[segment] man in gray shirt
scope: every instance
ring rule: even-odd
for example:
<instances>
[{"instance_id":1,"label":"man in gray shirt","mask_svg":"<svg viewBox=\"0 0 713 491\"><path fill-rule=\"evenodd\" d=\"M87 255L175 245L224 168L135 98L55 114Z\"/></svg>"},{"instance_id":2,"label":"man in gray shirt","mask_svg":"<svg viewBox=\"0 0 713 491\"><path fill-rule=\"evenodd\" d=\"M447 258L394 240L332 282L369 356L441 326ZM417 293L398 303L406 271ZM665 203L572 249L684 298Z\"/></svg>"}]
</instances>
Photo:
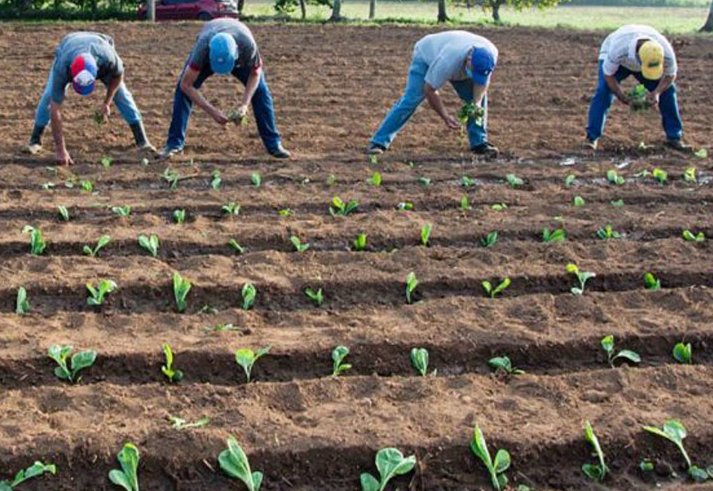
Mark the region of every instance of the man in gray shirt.
<instances>
[{"instance_id":1,"label":"man in gray shirt","mask_svg":"<svg viewBox=\"0 0 713 491\"><path fill-rule=\"evenodd\" d=\"M276 158L289 158L290 154L282 145L276 123L272 97L265 79L262 60L251 32L244 24L234 19L221 18L206 23L199 35L187 62L179 78L174 97L173 114L166 144L160 155L161 158L166 159L183 150L193 102L207 113L221 126L225 126L230 120L221 110L215 107L203 96L199 90L205 80L215 73L222 75L231 74L244 84L245 88L240 105L237 110L236 119L244 118L251 102L260 136L268 152Z\"/></svg>"},{"instance_id":2,"label":"man in gray shirt","mask_svg":"<svg viewBox=\"0 0 713 491\"><path fill-rule=\"evenodd\" d=\"M156 153L146 136L141 115L130 93L123 82L124 67L121 59L115 51L113 40L110 36L92 32L77 32L65 36L56 49L55 57L46 86L36 111L34 128L26 150L33 155L41 152L41 137L47 125L51 120L56 149L56 162L61 165L68 165L74 163L66 148L63 132L61 109L65 96L66 86L71 83L75 92L83 96L92 94L96 79L103 81L107 88L106 95L96 114L100 122L105 123L110 114L112 101L116 104L120 113L129 125L133 133L138 148Z\"/></svg>"},{"instance_id":3,"label":"man in gray shirt","mask_svg":"<svg viewBox=\"0 0 713 491\"><path fill-rule=\"evenodd\" d=\"M388 149L397 134L407 122L425 98L443 120L447 127L454 130L461 130L460 121L448 113L437 91L448 82L452 84L460 98L467 103L472 102L484 111L483 118L469 118L467 125L468 134L471 151L477 154L493 157L497 156L499 150L487 141L487 90L490 83L490 76L497 63L498 51L494 44L484 37L465 31L447 31L426 36L415 44L404 95L396 102L370 141L367 153L373 155L381 154Z\"/></svg>"}]
</instances>

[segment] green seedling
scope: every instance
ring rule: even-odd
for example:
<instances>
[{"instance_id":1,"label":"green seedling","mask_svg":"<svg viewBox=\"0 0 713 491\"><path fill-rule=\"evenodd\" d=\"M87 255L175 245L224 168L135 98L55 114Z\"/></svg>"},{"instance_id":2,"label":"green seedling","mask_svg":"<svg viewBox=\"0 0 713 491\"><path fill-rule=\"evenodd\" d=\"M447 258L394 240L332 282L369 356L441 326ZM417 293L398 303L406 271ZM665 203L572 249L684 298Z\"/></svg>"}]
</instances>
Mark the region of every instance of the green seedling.
<instances>
[{"instance_id":1,"label":"green seedling","mask_svg":"<svg viewBox=\"0 0 713 491\"><path fill-rule=\"evenodd\" d=\"M251 174L251 179L250 177L251 182L254 187L260 187L262 183L262 178L260 173L259 172L255 172Z\"/></svg>"},{"instance_id":2,"label":"green seedling","mask_svg":"<svg viewBox=\"0 0 713 491\"><path fill-rule=\"evenodd\" d=\"M246 127L249 123L248 117L247 113L242 114L236 109L231 109L227 114L228 121L236 125L240 125L242 127Z\"/></svg>"},{"instance_id":3,"label":"green seedling","mask_svg":"<svg viewBox=\"0 0 713 491\"><path fill-rule=\"evenodd\" d=\"M219 455L218 460L220 467L225 474L234 479L238 479L244 483L248 491L259 491L263 480L263 473L258 471L253 472L250 467L248 459L246 455L236 439L231 436L227 440L228 448L222 451Z\"/></svg>"},{"instance_id":4,"label":"green seedling","mask_svg":"<svg viewBox=\"0 0 713 491\"><path fill-rule=\"evenodd\" d=\"M469 198L468 196L464 194L461 198L459 204L460 209L463 211L468 211L472 209Z\"/></svg>"},{"instance_id":5,"label":"green seedling","mask_svg":"<svg viewBox=\"0 0 713 491\"><path fill-rule=\"evenodd\" d=\"M592 272L588 272L580 271L576 264L571 263L566 265L566 272L575 276L578 280L579 286L572 287L570 291L575 295L583 295L584 293L586 284L589 279L596 277L596 274Z\"/></svg>"},{"instance_id":6,"label":"green seedling","mask_svg":"<svg viewBox=\"0 0 713 491\"><path fill-rule=\"evenodd\" d=\"M278 211L278 215L281 217L288 217L293 215L295 213L289 208L284 208L286 209L281 209Z\"/></svg>"},{"instance_id":7,"label":"green seedling","mask_svg":"<svg viewBox=\"0 0 713 491\"><path fill-rule=\"evenodd\" d=\"M88 193L92 193L94 190L94 184L89 180L80 180L80 185L83 191Z\"/></svg>"},{"instance_id":8,"label":"green seedling","mask_svg":"<svg viewBox=\"0 0 713 491\"><path fill-rule=\"evenodd\" d=\"M214 190L219 190L221 186L222 182L221 172L218 170L214 170L211 174L211 180L210 187Z\"/></svg>"},{"instance_id":9,"label":"green seedling","mask_svg":"<svg viewBox=\"0 0 713 491\"><path fill-rule=\"evenodd\" d=\"M414 300L415 291L419 283L419 282L414 272L410 272L406 278L406 289L405 291L407 304L412 304Z\"/></svg>"},{"instance_id":10,"label":"green seedling","mask_svg":"<svg viewBox=\"0 0 713 491\"><path fill-rule=\"evenodd\" d=\"M665 171L659 168L655 168L652 172L652 174L655 180L660 184L664 184L667 182L668 178L668 173Z\"/></svg>"},{"instance_id":11,"label":"green seedling","mask_svg":"<svg viewBox=\"0 0 713 491\"><path fill-rule=\"evenodd\" d=\"M112 207L112 212L118 216L121 217L125 218L130 216L132 208L128 205L123 205L125 206L118 206Z\"/></svg>"},{"instance_id":12,"label":"green seedling","mask_svg":"<svg viewBox=\"0 0 713 491\"><path fill-rule=\"evenodd\" d=\"M585 206L586 203L584 199L580 196L575 196L573 200L573 205L576 207L581 207Z\"/></svg>"},{"instance_id":13,"label":"green seedling","mask_svg":"<svg viewBox=\"0 0 713 491\"><path fill-rule=\"evenodd\" d=\"M240 212L240 205L233 202L229 202L221 207L221 212L222 210L223 215L227 216L232 217L238 216Z\"/></svg>"},{"instance_id":14,"label":"green seedling","mask_svg":"<svg viewBox=\"0 0 713 491\"><path fill-rule=\"evenodd\" d=\"M509 185L513 188L515 188L520 187L524 185L524 180L518 177L514 174L507 174L506 176L506 180Z\"/></svg>"},{"instance_id":15,"label":"green seedling","mask_svg":"<svg viewBox=\"0 0 713 491\"><path fill-rule=\"evenodd\" d=\"M511 284L511 280L509 278L505 278L495 286L489 281L483 281L481 284L484 291L489 297L494 299L498 294L502 294Z\"/></svg>"},{"instance_id":16,"label":"green seedling","mask_svg":"<svg viewBox=\"0 0 713 491\"><path fill-rule=\"evenodd\" d=\"M253 307L255 300L257 292L256 288L253 284L248 282L244 284L241 290L242 302L242 306L243 310L249 310Z\"/></svg>"},{"instance_id":17,"label":"green seedling","mask_svg":"<svg viewBox=\"0 0 713 491\"><path fill-rule=\"evenodd\" d=\"M175 369L173 365L174 361L174 355L172 349L170 345L166 343L162 345L162 349L165 356L166 363L161 368L162 373L167 377L170 383L178 382L183 379L184 374L181 370Z\"/></svg>"},{"instance_id":18,"label":"green seedling","mask_svg":"<svg viewBox=\"0 0 713 491\"><path fill-rule=\"evenodd\" d=\"M694 156L695 156L700 159L706 159L708 156L708 152L706 148L702 148L694 152Z\"/></svg>"},{"instance_id":19,"label":"green seedling","mask_svg":"<svg viewBox=\"0 0 713 491\"><path fill-rule=\"evenodd\" d=\"M525 374L524 370L518 369L513 366L511 361L508 356L504 356L500 357L494 357L487 362L491 369L497 373L503 373L507 375L516 375Z\"/></svg>"},{"instance_id":20,"label":"green seedling","mask_svg":"<svg viewBox=\"0 0 713 491\"><path fill-rule=\"evenodd\" d=\"M109 156L104 156L100 159L100 164L105 168L110 168L113 162L113 158Z\"/></svg>"},{"instance_id":21,"label":"green seedling","mask_svg":"<svg viewBox=\"0 0 713 491\"><path fill-rule=\"evenodd\" d=\"M425 247L429 245L430 238L432 229L432 225L428 223L423 225L420 232L421 244L421 245Z\"/></svg>"},{"instance_id":22,"label":"green seedling","mask_svg":"<svg viewBox=\"0 0 713 491\"><path fill-rule=\"evenodd\" d=\"M423 187L427 187L431 185L432 181L432 179L427 177L420 177L418 180L419 184L423 186Z\"/></svg>"},{"instance_id":23,"label":"green seedling","mask_svg":"<svg viewBox=\"0 0 713 491\"><path fill-rule=\"evenodd\" d=\"M166 168L161 176L169 185L170 190L176 190L180 181L180 174L176 171L169 168Z\"/></svg>"},{"instance_id":24,"label":"green seedling","mask_svg":"<svg viewBox=\"0 0 713 491\"><path fill-rule=\"evenodd\" d=\"M610 201L610 205L614 207L623 207L625 204L623 199L618 199L620 200L614 200Z\"/></svg>"},{"instance_id":25,"label":"green seedling","mask_svg":"<svg viewBox=\"0 0 713 491\"><path fill-rule=\"evenodd\" d=\"M682 234L684 240L691 242L701 243L705 241L705 236L704 232L699 232L696 234L693 233L689 230L684 230Z\"/></svg>"},{"instance_id":26,"label":"green seedling","mask_svg":"<svg viewBox=\"0 0 713 491\"><path fill-rule=\"evenodd\" d=\"M585 475L591 479L598 482L602 482L606 476L608 469L607 465L605 464L604 455L597 437L589 421L586 421L584 427L584 432L585 440L591 445L598 460L598 464L594 464L586 463L582 465L582 470Z\"/></svg>"},{"instance_id":27,"label":"green seedling","mask_svg":"<svg viewBox=\"0 0 713 491\"><path fill-rule=\"evenodd\" d=\"M375 460L377 469L379 473L379 479L368 473L362 473L360 477L361 491L384 491L389 481L396 476L404 475L412 471L416 464L416 456L405 457L398 449L392 448L385 448L378 451Z\"/></svg>"},{"instance_id":28,"label":"green seedling","mask_svg":"<svg viewBox=\"0 0 713 491\"><path fill-rule=\"evenodd\" d=\"M204 304L203 307L201 307L197 313L200 315L215 315L219 312L218 309L208 304Z\"/></svg>"},{"instance_id":29,"label":"green seedling","mask_svg":"<svg viewBox=\"0 0 713 491\"><path fill-rule=\"evenodd\" d=\"M333 361L333 369L332 376L335 377L352 368L351 364L342 363L348 355L350 351L348 347L341 345L336 347L335 347L331 354L331 357Z\"/></svg>"},{"instance_id":30,"label":"green seedling","mask_svg":"<svg viewBox=\"0 0 713 491\"><path fill-rule=\"evenodd\" d=\"M649 459L642 459L639 464L639 468L642 472L647 473L652 471L656 468L654 462Z\"/></svg>"},{"instance_id":31,"label":"green seedling","mask_svg":"<svg viewBox=\"0 0 713 491\"><path fill-rule=\"evenodd\" d=\"M27 314L30 310L30 306L26 289L23 287L19 287L17 292L15 313L19 315L23 315Z\"/></svg>"},{"instance_id":32,"label":"green seedling","mask_svg":"<svg viewBox=\"0 0 713 491\"><path fill-rule=\"evenodd\" d=\"M508 481L507 477L505 473L511 465L511 459L509 454L506 450L501 449L496 452L494 460L491 458L484 435L480 427L476 424L474 430L474 434L470 444L471 450L481 461L485 465L490 477L492 486L496 491L500 491L506 488Z\"/></svg>"},{"instance_id":33,"label":"green seedling","mask_svg":"<svg viewBox=\"0 0 713 491\"><path fill-rule=\"evenodd\" d=\"M78 383L82 378L77 376L81 370L91 367L95 363L97 355L96 351L90 350L76 353L69 358L72 353L73 347L69 345L64 346L56 345L51 345L48 350L48 356L57 363L58 367L55 368L54 373L59 379L68 381L71 383Z\"/></svg>"},{"instance_id":34,"label":"green seedling","mask_svg":"<svg viewBox=\"0 0 713 491\"><path fill-rule=\"evenodd\" d=\"M246 250L245 247L241 246L235 239L231 239L228 243L228 246L234 250L238 255L240 255L244 254Z\"/></svg>"},{"instance_id":35,"label":"green seedling","mask_svg":"<svg viewBox=\"0 0 713 491\"><path fill-rule=\"evenodd\" d=\"M290 241L292 244L296 252L303 252L307 251L310 247L310 244L301 242L300 238L294 235L290 237Z\"/></svg>"},{"instance_id":36,"label":"green seedling","mask_svg":"<svg viewBox=\"0 0 713 491\"><path fill-rule=\"evenodd\" d=\"M691 343L687 343L679 342L674 346L672 354L674 359L678 362L682 364L692 364L692 347Z\"/></svg>"},{"instance_id":37,"label":"green seedling","mask_svg":"<svg viewBox=\"0 0 713 491\"><path fill-rule=\"evenodd\" d=\"M424 348L412 348L410 355L410 360L413 367L421 376L426 376L428 371L429 359L429 352Z\"/></svg>"},{"instance_id":38,"label":"green seedling","mask_svg":"<svg viewBox=\"0 0 713 491\"><path fill-rule=\"evenodd\" d=\"M58 209L58 216L59 216L61 220L66 222L70 220L70 215L68 209L64 206L59 204Z\"/></svg>"},{"instance_id":39,"label":"green seedling","mask_svg":"<svg viewBox=\"0 0 713 491\"><path fill-rule=\"evenodd\" d=\"M337 183L337 179L335 175L334 174L330 174L326 180L327 185L331 187Z\"/></svg>"},{"instance_id":40,"label":"green seedling","mask_svg":"<svg viewBox=\"0 0 713 491\"><path fill-rule=\"evenodd\" d=\"M379 164L378 163L378 156L376 155L370 155L369 158L369 163L373 165Z\"/></svg>"},{"instance_id":41,"label":"green seedling","mask_svg":"<svg viewBox=\"0 0 713 491\"><path fill-rule=\"evenodd\" d=\"M606 226L601 228L597 230L596 235L599 239L603 240L616 239L621 238L621 233L614 230L611 224L607 224Z\"/></svg>"},{"instance_id":42,"label":"green seedling","mask_svg":"<svg viewBox=\"0 0 713 491\"><path fill-rule=\"evenodd\" d=\"M220 332L239 331L242 329L231 323L220 323L212 326L208 326L204 327L204 331L216 332Z\"/></svg>"},{"instance_id":43,"label":"green seedling","mask_svg":"<svg viewBox=\"0 0 713 491\"><path fill-rule=\"evenodd\" d=\"M612 169L608 170L606 176L608 182L615 185L622 185L626 182L625 181L624 177L619 175L616 170Z\"/></svg>"},{"instance_id":44,"label":"green seedling","mask_svg":"<svg viewBox=\"0 0 713 491\"><path fill-rule=\"evenodd\" d=\"M356 251L363 251L366 249L367 245L367 235L363 233L359 233L353 243L353 249Z\"/></svg>"},{"instance_id":45,"label":"green seedling","mask_svg":"<svg viewBox=\"0 0 713 491\"><path fill-rule=\"evenodd\" d=\"M683 445L683 441L687 435L687 432L683 424L678 420L666 420L661 428L649 426L643 426L643 429L648 432L666 439L675 444L684 458L688 469L692 468L692 463Z\"/></svg>"},{"instance_id":46,"label":"green seedling","mask_svg":"<svg viewBox=\"0 0 713 491\"><path fill-rule=\"evenodd\" d=\"M414 206L413 202L409 201L405 201L403 202L399 202L397 206L397 209L401 211L412 211L414 210Z\"/></svg>"},{"instance_id":47,"label":"green seedling","mask_svg":"<svg viewBox=\"0 0 713 491\"><path fill-rule=\"evenodd\" d=\"M30 249L31 255L36 256L41 255L44 251L46 247L46 243L43 238L43 235L40 229L33 227L27 224L22 231L25 234L29 234L30 238Z\"/></svg>"},{"instance_id":48,"label":"green seedling","mask_svg":"<svg viewBox=\"0 0 713 491\"><path fill-rule=\"evenodd\" d=\"M351 200L345 203L342 199L336 196L332 200L329 209L331 216L346 216L357 210L358 206L358 202L355 200Z\"/></svg>"},{"instance_id":49,"label":"green seedling","mask_svg":"<svg viewBox=\"0 0 713 491\"><path fill-rule=\"evenodd\" d=\"M637 84L629 91L627 95L632 112L641 112L649 110L651 106L650 102L646 99L647 93L646 87L642 84Z\"/></svg>"},{"instance_id":50,"label":"green seedling","mask_svg":"<svg viewBox=\"0 0 713 491\"><path fill-rule=\"evenodd\" d=\"M178 417L169 415L167 419L171 424L171 428L178 430L184 430L201 428L205 426L210 423L210 418L206 417L203 417L192 423L187 420L183 418Z\"/></svg>"},{"instance_id":51,"label":"green seedling","mask_svg":"<svg viewBox=\"0 0 713 491\"><path fill-rule=\"evenodd\" d=\"M44 190L50 190L55 188L56 186L56 184L51 182L46 182L42 184L41 187Z\"/></svg>"},{"instance_id":52,"label":"green seedling","mask_svg":"<svg viewBox=\"0 0 713 491\"><path fill-rule=\"evenodd\" d=\"M484 237L480 238L480 243L482 247L487 248L494 246L497 243L498 239L498 233L497 231L493 231L489 233Z\"/></svg>"},{"instance_id":53,"label":"green seedling","mask_svg":"<svg viewBox=\"0 0 713 491\"><path fill-rule=\"evenodd\" d=\"M184 223L186 218L186 213L185 209L178 209L174 210L173 215L172 215L174 223L179 224L179 225Z\"/></svg>"},{"instance_id":54,"label":"green seedling","mask_svg":"<svg viewBox=\"0 0 713 491\"><path fill-rule=\"evenodd\" d=\"M491 209L498 212L506 210L508 207L508 205L504 203L495 203L490 206Z\"/></svg>"},{"instance_id":55,"label":"green seedling","mask_svg":"<svg viewBox=\"0 0 713 491\"><path fill-rule=\"evenodd\" d=\"M570 174L565 177L564 182L565 187L571 187L576 179L576 177L574 174Z\"/></svg>"},{"instance_id":56,"label":"green seedling","mask_svg":"<svg viewBox=\"0 0 713 491\"><path fill-rule=\"evenodd\" d=\"M0 481L0 491L11 491L20 484L30 479L41 476L46 473L54 475L56 474L56 466L53 464L45 464L40 461L36 461L32 466L18 472L11 481L4 480Z\"/></svg>"},{"instance_id":57,"label":"green seedling","mask_svg":"<svg viewBox=\"0 0 713 491\"><path fill-rule=\"evenodd\" d=\"M83 253L92 257L96 257L101 250L108 245L111 241L111 237L107 235L103 235L98 239L95 247L93 248L87 245L83 246Z\"/></svg>"},{"instance_id":58,"label":"green seedling","mask_svg":"<svg viewBox=\"0 0 713 491\"><path fill-rule=\"evenodd\" d=\"M548 228L544 228L542 232L542 238L543 242L547 243L558 242L562 242L566 240L566 233L564 229L555 229L551 230Z\"/></svg>"},{"instance_id":59,"label":"green seedling","mask_svg":"<svg viewBox=\"0 0 713 491\"><path fill-rule=\"evenodd\" d=\"M138 467L140 458L138 448L134 445L130 443L126 443L118 454L117 458L121 466L121 470L115 469L109 472L109 480L114 484L122 488L126 491L139 491L138 472Z\"/></svg>"},{"instance_id":60,"label":"green seedling","mask_svg":"<svg viewBox=\"0 0 713 491\"><path fill-rule=\"evenodd\" d=\"M368 180L369 184L376 187L381 186L382 182L382 176L380 172L376 171L375 171Z\"/></svg>"},{"instance_id":61,"label":"green seedling","mask_svg":"<svg viewBox=\"0 0 713 491\"><path fill-rule=\"evenodd\" d=\"M324 296L322 287L316 290L316 291L309 287L305 289L305 294L312 302L315 306L319 307L323 304L324 300Z\"/></svg>"},{"instance_id":62,"label":"green seedling","mask_svg":"<svg viewBox=\"0 0 713 491\"><path fill-rule=\"evenodd\" d=\"M477 105L473 102L468 102L463 104L457 114L457 117L460 123L465 126L472 120L476 125L482 125L483 119L485 115L485 109Z\"/></svg>"},{"instance_id":63,"label":"green seedling","mask_svg":"<svg viewBox=\"0 0 713 491\"><path fill-rule=\"evenodd\" d=\"M615 351L614 344L615 344L613 335L609 335L602 338L600 343L607 356L608 362L613 369L615 366L615 361L618 359L623 359L636 364L640 363L641 359L638 353L630 350L622 350L617 353Z\"/></svg>"},{"instance_id":64,"label":"green seedling","mask_svg":"<svg viewBox=\"0 0 713 491\"><path fill-rule=\"evenodd\" d=\"M183 278L178 272L174 272L172 280L175 303L176 303L177 311L180 313L184 312L186 308L186 298L192 286L189 280Z\"/></svg>"},{"instance_id":65,"label":"green seedling","mask_svg":"<svg viewBox=\"0 0 713 491\"><path fill-rule=\"evenodd\" d=\"M102 126L106 121L105 115L101 112L101 111L98 110L94 111L92 115L92 119L97 126Z\"/></svg>"},{"instance_id":66,"label":"green seedling","mask_svg":"<svg viewBox=\"0 0 713 491\"><path fill-rule=\"evenodd\" d=\"M685 171L683 177L685 182L695 184L698 182L697 175L697 169L694 167L688 167Z\"/></svg>"},{"instance_id":67,"label":"green seedling","mask_svg":"<svg viewBox=\"0 0 713 491\"><path fill-rule=\"evenodd\" d=\"M659 279L655 277L652 273L648 272L644 274L643 279L645 289L654 291L661 289L661 283Z\"/></svg>"},{"instance_id":68,"label":"green seedling","mask_svg":"<svg viewBox=\"0 0 713 491\"><path fill-rule=\"evenodd\" d=\"M462 187L471 187L475 185L476 183L475 179L473 179L467 176L462 176L459 182Z\"/></svg>"},{"instance_id":69,"label":"green seedling","mask_svg":"<svg viewBox=\"0 0 713 491\"><path fill-rule=\"evenodd\" d=\"M157 257L159 248L159 240L158 235L152 234L149 236L143 235L139 235L138 242L139 246L149 252L153 257Z\"/></svg>"},{"instance_id":70,"label":"green seedling","mask_svg":"<svg viewBox=\"0 0 713 491\"><path fill-rule=\"evenodd\" d=\"M117 284L112 280L100 280L95 288L89 281L86 285L89 295L87 299L87 304L90 306L102 306L105 300L106 295L113 292L117 288Z\"/></svg>"},{"instance_id":71,"label":"green seedling","mask_svg":"<svg viewBox=\"0 0 713 491\"><path fill-rule=\"evenodd\" d=\"M256 352L251 349L245 348L238 349L235 354L235 358L238 365L242 367L246 376L247 383L249 383L251 379L251 374L254 363L263 356L269 353L271 346L267 346L259 349Z\"/></svg>"}]
</instances>

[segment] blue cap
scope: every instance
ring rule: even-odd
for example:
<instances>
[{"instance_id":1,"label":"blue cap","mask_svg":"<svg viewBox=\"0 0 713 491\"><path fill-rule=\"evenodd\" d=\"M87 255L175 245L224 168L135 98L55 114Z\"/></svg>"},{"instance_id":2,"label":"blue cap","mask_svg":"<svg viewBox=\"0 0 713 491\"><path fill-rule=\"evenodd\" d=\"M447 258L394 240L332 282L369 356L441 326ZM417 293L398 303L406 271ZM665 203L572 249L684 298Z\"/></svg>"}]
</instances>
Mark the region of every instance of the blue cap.
<instances>
[{"instance_id":1,"label":"blue cap","mask_svg":"<svg viewBox=\"0 0 713 491\"><path fill-rule=\"evenodd\" d=\"M488 49L476 47L473 50L471 57L471 76L472 80L475 85L487 85L491 74L495 67L495 60L493 55Z\"/></svg>"},{"instance_id":2,"label":"blue cap","mask_svg":"<svg viewBox=\"0 0 713 491\"><path fill-rule=\"evenodd\" d=\"M89 53L82 53L73 60L70 66L70 71L72 78L72 84L74 91L83 96L91 94L94 88L98 70L95 58Z\"/></svg>"},{"instance_id":3,"label":"blue cap","mask_svg":"<svg viewBox=\"0 0 713 491\"><path fill-rule=\"evenodd\" d=\"M209 46L209 51L210 65L213 72L220 75L226 75L231 73L235 66L238 55L238 49L235 39L230 35L226 33L218 33L212 37Z\"/></svg>"}]
</instances>

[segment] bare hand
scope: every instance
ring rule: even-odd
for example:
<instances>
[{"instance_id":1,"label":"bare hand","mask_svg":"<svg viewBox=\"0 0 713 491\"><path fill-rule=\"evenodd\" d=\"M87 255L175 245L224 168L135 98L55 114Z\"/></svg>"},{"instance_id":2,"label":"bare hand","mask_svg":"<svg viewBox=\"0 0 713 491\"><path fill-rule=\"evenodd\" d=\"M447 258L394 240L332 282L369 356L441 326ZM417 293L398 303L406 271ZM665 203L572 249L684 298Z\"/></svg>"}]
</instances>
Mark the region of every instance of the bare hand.
<instances>
[{"instance_id":1,"label":"bare hand","mask_svg":"<svg viewBox=\"0 0 713 491\"><path fill-rule=\"evenodd\" d=\"M449 129L455 130L459 130L461 129L461 125L459 121L455 118L451 116L447 116L443 119L446 125Z\"/></svg>"},{"instance_id":2,"label":"bare hand","mask_svg":"<svg viewBox=\"0 0 713 491\"><path fill-rule=\"evenodd\" d=\"M239 106L237 110L238 114L240 118L241 119L245 118L247 114L248 109L248 105L246 104L242 104L244 105Z\"/></svg>"},{"instance_id":3,"label":"bare hand","mask_svg":"<svg viewBox=\"0 0 713 491\"><path fill-rule=\"evenodd\" d=\"M626 95L622 93L617 95L618 100L623 104L628 106L631 103Z\"/></svg>"},{"instance_id":4,"label":"bare hand","mask_svg":"<svg viewBox=\"0 0 713 491\"><path fill-rule=\"evenodd\" d=\"M96 113L100 118L101 116L101 122L102 124L107 122L111 114L111 110L110 105L106 104L102 104L97 110Z\"/></svg>"},{"instance_id":5,"label":"bare hand","mask_svg":"<svg viewBox=\"0 0 713 491\"><path fill-rule=\"evenodd\" d=\"M222 126L226 126L229 121L228 117L221 111L219 110L215 110L211 115L216 123L217 123Z\"/></svg>"},{"instance_id":6,"label":"bare hand","mask_svg":"<svg viewBox=\"0 0 713 491\"><path fill-rule=\"evenodd\" d=\"M60 150L57 150L56 155L56 165L70 165L74 164L73 160L65 148Z\"/></svg>"},{"instance_id":7,"label":"bare hand","mask_svg":"<svg viewBox=\"0 0 713 491\"><path fill-rule=\"evenodd\" d=\"M659 94L655 92L649 92L646 97L647 102L653 107L657 106L659 102Z\"/></svg>"}]
</instances>

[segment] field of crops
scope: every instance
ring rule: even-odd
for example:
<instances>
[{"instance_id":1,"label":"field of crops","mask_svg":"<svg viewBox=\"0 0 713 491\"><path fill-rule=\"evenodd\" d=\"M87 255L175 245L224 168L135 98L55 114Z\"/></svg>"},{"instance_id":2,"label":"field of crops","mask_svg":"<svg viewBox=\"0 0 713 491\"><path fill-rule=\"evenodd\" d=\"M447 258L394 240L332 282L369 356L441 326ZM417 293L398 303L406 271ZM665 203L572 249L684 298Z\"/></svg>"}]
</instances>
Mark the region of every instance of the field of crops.
<instances>
[{"instance_id":1,"label":"field of crops","mask_svg":"<svg viewBox=\"0 0 713 491\"><path fill-rule=\"evenodd\" d=\"M109 471L120 468L116 455L128 441L140 450L138 477L142 490L225 490L246 488L223 473L217 459L232 435L247 453L252 469L265 473L261 490L360 490L360 473L378 474L374 462L378 449L393 447L417 459L412 471L391 481L385 490L491 490L489 473L469 447L477 424L492 452L507 448L512 462L506 473L513 489L601 489L581 469L599 463L583 433L588 420L599 440L608 470L602 484L611 489L695 488L677 446L641 428L679 419L689 432L682 445L699 468L713 464L713 267L711 261L713 160L663 151L658 115L633 114L614 106L602 152L595 156L579 150L588 98L594 87L598 34L511 29L484 31L502 50L491 94L490 133L505 155L494 162L472 162L462 141L424 107L386 155L371 163L362 153L370 133L403 87L411 44L427 31L423 28L312 26L255 26L285 142L296 158L277 162L264 156L253 127L217 131L204 114L194 114L185 157L171 163L143 165L131 151L129 131L117 117L104 134L91 122L92 102L69 96L65 129L76 165L68 169L53 168L51 152L34 159L20 154L56 41L74 26L5 26L0 33L0 44L8 69L0 73L0 391L0 483L36 461L55 464L58 471L17 485L22 490L110 490ZM127 67L127 77L156 145L163 144L175 81L199 25L106 24L96 28L113 35ZM680 93L688 139L697 149L710 145L709 76L713 41L702 38L675 38L681 68ZM97 352L94 364L76 373L59 371L47 351L54 345ZM229 109L235 85L226 80L210 79L204 93ZM249 384L235 351L271 347L254 363ZM183 380L169 382L163 345L169 344ZM600 341L613 334L615 354L630 349L611 363ZM334 367L332 351L347 346L346 367ZM428 350L428 367L411 360L414 347ZM582 285L569 264L596 275ZM506 356L513 366L493 371L491 359ZM459 103L449 88L445 99L455 113Z\"/></svg>"}]
</instances>

